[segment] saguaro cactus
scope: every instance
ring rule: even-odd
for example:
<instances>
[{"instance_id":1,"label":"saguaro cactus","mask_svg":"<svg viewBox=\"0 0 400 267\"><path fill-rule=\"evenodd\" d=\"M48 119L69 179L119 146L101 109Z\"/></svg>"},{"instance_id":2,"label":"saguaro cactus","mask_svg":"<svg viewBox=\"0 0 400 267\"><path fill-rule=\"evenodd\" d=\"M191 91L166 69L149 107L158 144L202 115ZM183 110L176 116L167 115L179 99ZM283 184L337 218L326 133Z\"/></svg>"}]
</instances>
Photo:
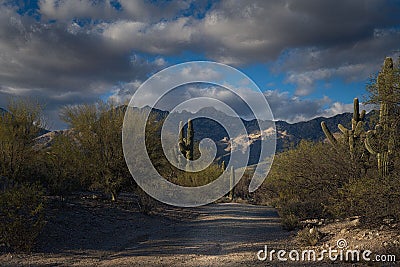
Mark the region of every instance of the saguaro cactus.
<instances>
[{"instance_id":1,"label":"saguaro cactus","mask_svg":"<svg viewBox=\"0 0 400 267\"><path fill-rule=\"evenodd\" d=\"M375 130L371 130L367 132L365 140L365 147L370 153L377 156L378 169L381 177L387 177L391 170L392 161L391 156L394 151L396 140L396 126L393 120L393 115L395 112L395 104L390 102L390 98L393 93L394 80L393 79L393 60L389 57L384 60L384 65L378 76L377 80L378 92L380 100L380 104L379 123L376 125Z\"/></svg>"},{"instance_id":2,"label":"saguaro cactus","mask_svg":"<svg viewBox=\"0 0 400 267\"><path fill-rule=\"evenodd\" d=\"M230 179L230 187L231 189L229 193L229 198L232 202L233 199L234 189L235 173L234 168L235 167L231 166Z\"/></svg>"},{"instance_id":3,"label":"saguaro cactus","mask_svg":"<svg viewBox=\"0 0 400 267\"><path fill-rule=\"evenodd\" d=\"M354 109L351 124L351 129L348 129L341 124L337 124L339 129L343 134L343 138L346 142L348 146L350 155L352 160L352 164L354 165L355 175L358 178L362 170L365 172L368 168L368 164L369 154L364 145L363 140L365 135L364 126L365 110L359 111L359 101L356 97L353 102ZM321 124L322 129L331 144L337 149L338 141L329 130L326 125L324 121Z\"/></svg>"},{"instance_id":4,"label":"saguaro cactus","mask_svg":"<svg viewBox=\"0 0 400 267\"><path fill-rule=\"evenodd\" d=\"M221 166L222 173L224 171L225 171L226 166L225 165L225 161L222 161Z\"/></svg>"},{"instance_id":5,"label":"saguaro cactus","mask_svg":"<svg viewBox=\"0 0 400 267\"><path fill-rule=\"evenodd\" d=\"M356 147L358 142L362 136L364 131L364 120L366 112L363 110L359 113L359 101L356 97L353 102L354 110L352 120L352 125L351 129L348 129L341 124L337 124L339 129L343 134L344 139L346 140L349 146L349 150L353 158L357 152ZM327 127L325 122L323 121L321 124L322 129L329 141L333 146L337 146L337 140L329 130Z\"/></svg>"},{"instance_id":6,"label":"saguaro cactus","mask_svg":"<svg viewBox=\"0 0 400 267\"><path fill-rule=\"evenodd\" d=\"M181 120L179 127L180 132L179 133L179 138L178 142L179 148L180 151L187 160L193 160L194 139L194 133L192 121L189 118L188 123L186 138L184 137L184 133L183 124Z\"/></svg>"}]
</instances>

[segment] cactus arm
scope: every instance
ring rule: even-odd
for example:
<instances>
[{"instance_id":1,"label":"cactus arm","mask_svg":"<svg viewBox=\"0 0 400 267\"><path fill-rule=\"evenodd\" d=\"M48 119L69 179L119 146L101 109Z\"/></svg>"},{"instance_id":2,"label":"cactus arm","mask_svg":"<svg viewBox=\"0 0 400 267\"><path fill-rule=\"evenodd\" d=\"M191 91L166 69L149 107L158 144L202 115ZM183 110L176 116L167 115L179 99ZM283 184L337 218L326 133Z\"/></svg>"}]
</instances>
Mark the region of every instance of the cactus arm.
<instances>
[{"instance_id":1,"label":"cactus arm","mask_svg":"<svg viewBox=\"0 0 400 267\"><path fill-rule=\"evenodd\" d=\"M327 127L325 122L323 120L321 123L321 127L324 133L329 141L332 145L336 145L337 144L337 140L336 139Z\"/></svg>"},{"instance_id":2,"label":"cactus arm","mask_svg":"<svg viewBox=\"0 0 400 267\"><path fill-rule=\"evenodd\" d=\"M359 121L357 124L355 129L354 130L354 136L360 136L362 132L364 126L362 121Z\"/></svg>"},{"instance_id":3,"label":"cactus arm","mask_svg":"<svg viewBox=\"0 0 400 267\"><path fill-rule=\"evenodd\" d=\"M366 111L364 110L362 110L360 114L360 121L363 121L365 119Z\"/></svg>"},{"instance_id":4,"label":"cactus arm","mask_svg":"<svg viewBox=\"0 0 400 267\"><path fill-rule=\"evenodd\" d=\"M392 136L390 136L388 140L388 146L387 144L388 150L387 152L390 154L392 154L394 152L395 146L395 138Z\"/></svg>"},{"instance_id":5,"label":"cactus arm","mask_svg":"<svg viewBox=\"0 0 400 267\"><path fill-rule=\"evenodd\" d=\"M353 118L356 123L360 120L359 106L359 102L358 98L354 98L353 103Z\"/></svg>"},{"instance_id":6,"label":"cactus arm","mask_svg":"<svg viewBox=\"0 0 400 267\"><path fill-rule=\"evenodd\" d=\"M368 152L374 155L378 153L374 148L371 142L372 142L372 139L375 134L375 131L373 130L371 130L367 132L366 135L365 141L364 141L366 149L368 150Z\"/></svg>"},{"instance_id":7,"label":"cactus arm","mask_svg":"<svg viewBox=\"0 0 400 267\"><path fill-rule=\"evenodd\" d=\"M347 133L348 135L348 129L341 124L338 124L338 127L341 132L346 135Z\"/></svg>"},{"instance_id":8,"label":"cactus arm","mask_svg":"<svg viewBox=\"0 0 400 267\"><path fill-rule=\"evenodd\" d=\"M363 121L365 117L365 109L360 114L359 107L359 102L358 98L354 98L353 103L353 112L351 120L351 127L352 128L348 129L341 124L338 124L338 128L342 133L341 139L345 141L348 146L351 158L354 163L355 169L354 177L358 177L362 173L362 169L366 170L367 166L365 163L368 159L366 155L368 152L364 146L364 125ZM321 124L322 129L330 143L336 148L338 141L329 130L324 121Z\"/></svg>"}]
</instances>

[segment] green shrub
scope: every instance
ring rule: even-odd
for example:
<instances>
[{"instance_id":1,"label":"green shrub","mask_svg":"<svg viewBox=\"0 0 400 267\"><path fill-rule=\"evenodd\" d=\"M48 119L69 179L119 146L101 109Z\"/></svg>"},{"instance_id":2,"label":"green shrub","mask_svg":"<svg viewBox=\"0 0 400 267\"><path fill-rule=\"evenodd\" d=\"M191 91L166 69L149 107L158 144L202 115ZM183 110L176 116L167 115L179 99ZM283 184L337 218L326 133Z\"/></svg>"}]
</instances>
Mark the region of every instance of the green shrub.
<instances>
[{"instance_id":1,"label":"green shrub","mask_svg":"<svg viewBox=\"0 0 400 267\"><path fill-rule=\"evenodd\" d=\"M60 176L63 182L70 174L71 166L74 164L81 167L83 175L86 176L83 181L90 181L90 189L98 190L99 189L110 195L111 199L115 201L118 195L127 185L131 176L125 162L122 146L122 129L125 109L117 106L112 102L106 102L100 101L95 104L89 104L74 106L65 106L61 111L61 118L73 128L75 133L75 142L79 144L80 151L76 151L76 147L70 147L71 152L75 151L69 156L62 153L54 154L56 160L64 160L64 166L60 166L63 171ZM71 164L67 162L71 160Z\"/></svg>"},{"instance_id":2,"label":"green shrub","mask_svg":"<svg viewBox=\"0 0 400 267\"><path fill-rule=\"evenodd\" d=\"M8 177L14 181L22 182L33 181L32 177L37 178L35 174L37 171L37 161L38 151L34 149L35 142L35 138L40 135L45 125L42 118L42 108L39 103L29 99L19 98L11 98L8 103L7 108L7 112L1 114L0 119L0 176Z\"/></svg>"},{"instance_id":3,"label":"green shrub","mask_svg":"<svg viewBox=\"0 0 400 267\"><path fill-rule=\"evenodd\" d=\"M202 186L207 184L210 183L218 178L223 172L222 168L217 164L212 164L203 170L198 172L188 173L190 172L177 172L177 178L171 181L177 184L183 186L189 187L193 187Z\"/></svg>"},{"instance_id":4,"label":"green shrub","mask_svg":"<svg viewBox=\"0 0 400 267\"><path fill-rule=\"evenodd\" d=\"M349 153L343 154L339 151L332 148L329 144L319 143L315 143L308 141L303 141L295 148L282 153L276 156L270 172L260 191L265 193L277 207L281 215L284 216L292 214L301 220L311 218L331 217L333 215L330 207L335 201L339 199L338 190L353 177L351 162L346 157Z\"/></svg>"},{"instance_id":5,"label":"green shrub","mask_svg":"<svg viewBox=\"0 0 400 267\"><path fill-rule=\"evenodd\" d=\"M303 141L296 148L277 155L268 177L257 194L261 192L270 198L269 203L273 203L281 215L283 226L288 229L294 228L296 219L301 220L319 218L346 218L354 216L361 216L361 222L381 224L387 220L400 222L400 157L395 158L394 168L389 177L380 177L377 168L369 168L366 173L358 173L350 157L350 153L342 153L347 149L338 141L339 148L333 149L329 144L307 142ZM259 197L255 199L264 199Z\"/></svg>"},{"instance_id":6,"label":"green shrub","mask_svg":"<svg viewBox=\"0 0 400 267\"><path fill-rule=\"evenodd\" d=\"M44 217L44 213L43 192L41 187L35 184L31 185L21 185L8 188L0 192L0 242L6 244L8 247L17 251L29 251L32 249L36 239L45 224Z\"/></svg>"},{"instance_id":7,"label":"green shrub","mask_svg":"<svg viewBox=\"0 0 400 267\"><path fill-rule=\"evenodd\" d=\"M363 222L371 223L381 225L385 219L389 219L398 222L400 221L400 175L394 173L386 179L380 179L379 174L375 171L364 177L346 184L339 192L341 197L334 203L333 208L336 212L337 217L361 216Z\"/></svg>"}]
</instances>

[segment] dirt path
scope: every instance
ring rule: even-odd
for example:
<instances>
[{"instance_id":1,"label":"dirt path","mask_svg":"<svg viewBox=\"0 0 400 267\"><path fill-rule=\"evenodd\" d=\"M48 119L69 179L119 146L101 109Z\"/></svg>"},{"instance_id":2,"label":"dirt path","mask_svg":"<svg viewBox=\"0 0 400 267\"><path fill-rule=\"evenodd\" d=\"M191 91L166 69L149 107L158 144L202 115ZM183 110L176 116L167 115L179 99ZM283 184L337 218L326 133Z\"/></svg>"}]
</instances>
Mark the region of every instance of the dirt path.
<instances>
[{"instance_id":1,"label":"dirt path","mask_svg":"<svg viewBox=\"0 0 400 267\"><path fill-rule=\"evenodd\" d=\"M234 252L247 251L251 251L255 245L261 242L276 240L287 237L287 232L282 231L279 223L279 219L275 211L271 208L241 204L214 204L208 206L195 209L200 215L194 220L186 222L177 222L173 223L151 235L148 242L143 243L143 246L138 250L138 254L149 252L150 255L159 254L215 254L219 255ZM163 251L156 253L160 249Z\"/></svg>"},{"instance_id":2,"label":"dirt path","mask_svg":"<svg viewBox=\"0 0 400 267\"><path fill-rule=\"evenodd\" d=\"M259 262L256 258L256 253L266 245L272 248L285 248L286 241L289 233L281 229L277 212L273 208L241 204L214 204L197 208L186 209L168 208L162 212L169 216L150 216L144 215L129 207L123 208L105 202L100 204L98 200L85 199L68 203L58 207L53 207L50 215L50 219L40 238L37 251L29 255L6 253L0 256L0 266L19 266L23 265L36 266L191 266L221 266L256 265L265 266L265 262Z\"/></svg>"}]
</instances>

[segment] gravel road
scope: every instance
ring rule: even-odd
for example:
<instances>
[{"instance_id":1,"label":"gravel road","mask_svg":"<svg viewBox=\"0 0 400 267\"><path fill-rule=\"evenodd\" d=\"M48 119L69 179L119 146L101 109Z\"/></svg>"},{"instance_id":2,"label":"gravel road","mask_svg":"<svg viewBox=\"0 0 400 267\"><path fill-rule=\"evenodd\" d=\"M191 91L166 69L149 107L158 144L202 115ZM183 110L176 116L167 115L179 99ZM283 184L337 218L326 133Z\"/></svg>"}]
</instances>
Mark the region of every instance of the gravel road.
<instances>
[{"instance_id":1,"label":"gravel road","mask_svg":"<svg viewBox=\"0 0 400 267\"><path fill-rule=\"evenodd\" d=\"M131 209L122 209L118 206L86 200L68 204L52 213L35 252L30 254L3 253L0 257L0 266L136 266L272 266L268 263L257 260L256 253L266 245L271 249L286 249L289 243L289 233L281 229L278 215L273 208L243 204L213 204L197 208L183 209L167 207L163 212L165 216L158 215L148 216Z\"/></svg>"}]
</instances>

